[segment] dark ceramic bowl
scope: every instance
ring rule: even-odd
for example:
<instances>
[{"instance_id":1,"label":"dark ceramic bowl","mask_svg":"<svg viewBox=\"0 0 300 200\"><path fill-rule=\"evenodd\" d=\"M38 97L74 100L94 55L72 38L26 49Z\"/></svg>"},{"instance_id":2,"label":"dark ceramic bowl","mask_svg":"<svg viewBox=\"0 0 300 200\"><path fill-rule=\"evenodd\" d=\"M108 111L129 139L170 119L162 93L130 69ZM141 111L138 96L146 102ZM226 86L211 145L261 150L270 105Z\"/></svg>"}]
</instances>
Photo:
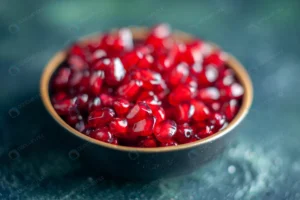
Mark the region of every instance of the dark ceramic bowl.
<instances>
[{"instance_id":1,"label":"dark ceramic bowl","mask_svg":"<svg viewBox=\"0 0 300 200\"><path fill-rule=\"evenodd\" d=\"M95 140L79 132L67 124L55 111L51 103L49 93L49 83L53 74L60 65L66 56L66 51L61 51L54 56L47 65L41 79L41 94L42 100L47 110L50 114L65 130L68 135L82 144L74 151L70 151L70 156L76 158L80 151L80 157L84 157L85 162L89 162L89 165L103 173L108 173L115 176L131 179L156 179L162 177L176 176L188 173L199 167L208 161L220 154L226 145L232 140L234 129L244 118L248 112L252 102L253 94L252 83L247 73L242 65L232 56L228 55L228 64L235 72L238 79L243 86L245 91L239 112L226 128L204 139L191 143L168 147L146 148L139 148L123 146L118 146ZM149 28L136 28L131 28L134 38L138 40L146 37ZM173 33L176 40L187 41L192 40L194 36L178 31ZM83 43L99 38L99 34L86 37L80 40ZM218 46L209 43L210 47L215 50Z\"/></svg>"}]
</instances>

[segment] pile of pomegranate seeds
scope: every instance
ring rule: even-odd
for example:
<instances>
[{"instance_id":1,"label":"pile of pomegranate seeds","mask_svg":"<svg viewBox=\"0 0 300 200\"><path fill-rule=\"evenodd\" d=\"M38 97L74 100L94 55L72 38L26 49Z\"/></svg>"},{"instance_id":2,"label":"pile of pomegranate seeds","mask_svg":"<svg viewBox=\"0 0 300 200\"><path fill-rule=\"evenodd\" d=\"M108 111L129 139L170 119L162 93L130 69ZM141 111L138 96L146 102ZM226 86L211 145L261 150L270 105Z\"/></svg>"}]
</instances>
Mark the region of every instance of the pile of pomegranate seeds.
<instances>
[{"instance_id":1,"label":"pile of pomegranate seeds","mask_svg":"<svg viewBox=\"0 0 300 200\"><path fill-rule=\"evenodd\" d=\"M112 144L139 147L157 147L172 146L196 141L209 136L226 127L238 112L244 92L242 85L238 82L233 71L226 65L226 54L218 50L212 51L208 44L198 39L187 43L176 41L171 37L171 31L169 25L161 24L152 28L145 40L134 40L131 31L125 28L113 33L108 33L99 38L99 42L91 42L84 45L75 44L69 49L67 57L55 74L51 83L51 100L56 111L68 124L84 134L98 140Z\"/></svg>"}]
</instances>

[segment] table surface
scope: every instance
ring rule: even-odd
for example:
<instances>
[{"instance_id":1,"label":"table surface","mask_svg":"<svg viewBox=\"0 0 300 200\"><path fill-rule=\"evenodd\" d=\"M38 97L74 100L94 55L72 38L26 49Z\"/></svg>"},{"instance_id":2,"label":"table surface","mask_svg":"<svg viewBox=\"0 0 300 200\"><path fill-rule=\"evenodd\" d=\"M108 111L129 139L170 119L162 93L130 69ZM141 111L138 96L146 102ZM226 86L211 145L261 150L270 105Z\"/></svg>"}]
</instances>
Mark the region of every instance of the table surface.
<instances>
[{"instance_id":1,"label":"table surface","mask_svg":"<svg viewBox=\"0 0 300 200\"><path fill-rule=\"evenodd\" d=\"M38 1L0 0L0 60L1 88L0 103L0 199L87 199L172 200L183 199L187 200L252 199L287 199L292 200L300 199L300 147L299 98L300 50L299 1L259 1L217 0L204 2L175 0L171 1L144 0L128 1L98 1L60 0ZM168 22L176 29L181 29L218 44L234 55L245 65L253 80L255 95L253 106L248 116L238 128L239 133L234 142L220 157L187 176L168 179L162 179L149 183L114 180L90 172L83 167L78 160L73 160L68 157L68 153L71 149L64 148L64 142L52 134L60 129L48 115L41 102L38 89L40 76L45 65L55 52L65 47L78 37L94 32L130 25L152 25L159 22Z\"/></svg>"}]
</instances>

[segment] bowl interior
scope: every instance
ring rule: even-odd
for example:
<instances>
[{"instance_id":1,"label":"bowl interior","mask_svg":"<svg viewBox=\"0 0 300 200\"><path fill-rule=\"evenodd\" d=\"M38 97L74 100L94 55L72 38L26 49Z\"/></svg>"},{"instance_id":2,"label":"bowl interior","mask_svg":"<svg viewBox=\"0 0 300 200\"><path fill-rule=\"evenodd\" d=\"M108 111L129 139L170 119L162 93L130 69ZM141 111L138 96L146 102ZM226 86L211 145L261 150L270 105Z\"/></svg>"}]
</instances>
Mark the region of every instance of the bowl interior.
<instances>
[{"instance_id":1,"label":"bowl interior","mask_svg":"<svg viewBox=\"0 0 300 200\"><path fill-rule=\"evenodd\" d=\"M54 119L63 127L69 132L74 135L86 141L105 147L117 150L123 151L147 153L156 152L163 152L187 149L187 148L191 148L207 143L214 141L228 133L233 129L241 122L248 112L252 103L253 93L252 84L247 72L244 68L232 55L228 54L227 64L236 74L237 79L238 79L244 88L244 94L239 111L235 117L228 125L226 128L206 138L190 143L167 147L146 148L130 147L126 146L114 145L96 140L87 136L68 125L55 111L50 100L49 88L49 84L53 75L56 70L65 59L67 54L66 55L66 51L60 51L52 58L46 66L41 79L40 87L41 97L44 104L47 110ZM131 27L131 29L134 39L143 39L147 36L148 28L142 27ZM176 31L172 34L175 40L187 42L192 40L195 38L191 35L180 31ZM80 39L80 43L84 43L98 39L101 34L97 33L98 34L93 34ZM219 48L214 44L207 42L208 46L207 47L214 51Z\"/></svg>"}]
</instances>

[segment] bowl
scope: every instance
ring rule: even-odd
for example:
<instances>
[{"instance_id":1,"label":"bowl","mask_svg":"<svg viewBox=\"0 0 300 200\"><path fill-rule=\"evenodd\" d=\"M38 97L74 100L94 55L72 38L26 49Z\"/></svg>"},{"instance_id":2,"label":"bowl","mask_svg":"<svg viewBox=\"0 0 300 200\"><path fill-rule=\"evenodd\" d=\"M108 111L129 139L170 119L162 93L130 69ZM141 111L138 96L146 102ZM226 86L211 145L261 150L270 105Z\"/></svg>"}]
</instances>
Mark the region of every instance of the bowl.
<instances>
[{"instance_id":1,"label":"bowl","mask_svg":"<svg viewBox=\"0 0 300 200\"><path fill-rule=\"evenodd\" d=\"M236 74L237 78L244 87L244 94L239 112L226 128L206 138L190 143L177 146L150 148L140 148L114 145L95 140L81 133L70 126L58 115L51 104L49 92L49 84L54 73L66 57L66 51L60 51L52 58L46 66L41 78L40 89L42 101L46 109L56 122L62 126L65 131L66 136L70 137L81 145L69 152L70 159L74 159L80 156L84 158L84 162L101 173L109 174L113 176L122 177L128 179L155 179L163 177L168 177L182 175L193 171L222 153L225 147L231 142L234 135L234 130L246 116L252 103L253 95L253 90L251 81L245 69L232 55L228 54L227 64ZM131 29L134 39L144 39L149 31L147 27L132 27ZM195 38L191 35L180 31L176 31L172 34L175 39L187 42ZM94 35L90 35L79 40L80 43L85 43L100 37L100 33ZM215 45L208 42L209 47L215 50L219 48Z\"/></svg>"}]
</instances>

